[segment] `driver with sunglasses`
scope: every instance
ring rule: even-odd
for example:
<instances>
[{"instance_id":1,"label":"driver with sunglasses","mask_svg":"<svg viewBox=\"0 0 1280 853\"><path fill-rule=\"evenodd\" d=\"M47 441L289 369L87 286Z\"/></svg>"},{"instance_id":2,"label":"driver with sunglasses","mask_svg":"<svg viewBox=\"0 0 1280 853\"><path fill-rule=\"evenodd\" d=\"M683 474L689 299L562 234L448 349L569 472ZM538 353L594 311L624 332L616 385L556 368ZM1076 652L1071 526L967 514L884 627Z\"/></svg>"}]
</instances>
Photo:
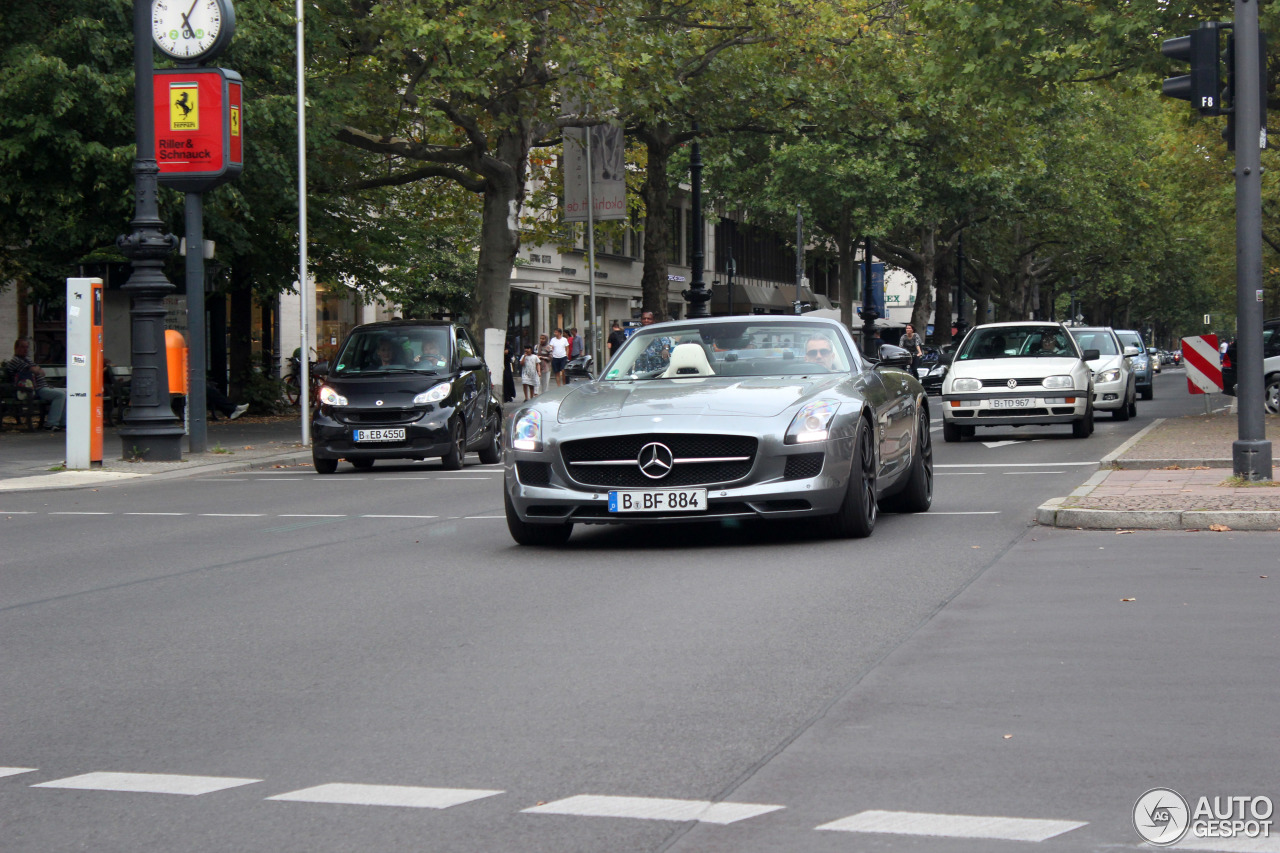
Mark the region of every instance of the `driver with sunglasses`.
<instances>
[{"instance_id":1,"label":"driver with sunglasses","mask_svg":"<svg viewBox=\"0 0 1280 853\"><path fill-rule=\"evenodd\" d=\"M805 359L807 363L819 364L830 370L835 370L835 352L833 346L829 340L821 336L813 336L808 339L805 348Z\"/></svg>"}]
</instances>

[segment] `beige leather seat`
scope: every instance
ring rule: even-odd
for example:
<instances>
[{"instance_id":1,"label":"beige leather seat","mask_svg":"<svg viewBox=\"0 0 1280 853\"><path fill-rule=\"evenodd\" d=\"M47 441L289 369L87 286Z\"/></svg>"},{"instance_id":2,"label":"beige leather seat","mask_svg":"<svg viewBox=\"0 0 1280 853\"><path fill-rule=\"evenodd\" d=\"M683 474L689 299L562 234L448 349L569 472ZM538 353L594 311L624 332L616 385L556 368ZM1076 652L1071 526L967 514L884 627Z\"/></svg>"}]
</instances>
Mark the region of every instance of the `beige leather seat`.
<instances>
[{"instance_id":1,"label":"beige leather seat","mask_svg":"<svg viewBox=\"0 0 1280 853\"><path fill-rule=\"evenodd\" d=\"M715 375L706 356L706 352L702 345L695 343L682 343L676 345L671 355L668 366L659 378L677 378Z\"/></svg>"}]
</instances>

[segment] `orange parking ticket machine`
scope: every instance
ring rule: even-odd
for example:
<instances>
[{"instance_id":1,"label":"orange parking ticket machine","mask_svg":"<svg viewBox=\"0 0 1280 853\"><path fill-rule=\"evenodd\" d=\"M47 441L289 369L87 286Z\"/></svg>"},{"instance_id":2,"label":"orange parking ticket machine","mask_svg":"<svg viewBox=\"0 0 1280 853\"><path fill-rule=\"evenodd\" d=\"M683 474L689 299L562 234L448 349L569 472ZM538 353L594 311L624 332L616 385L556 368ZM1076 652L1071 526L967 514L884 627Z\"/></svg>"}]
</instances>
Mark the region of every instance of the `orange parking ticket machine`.
<instances>
[{"instance_id":1,"label":"orange parking ticket machine","mask_svg":"<svg viewBox=\"0 0 1280 853\"><path fill-rule=\"evenodd\" d=\"M171 403L182 406L180 414L184 422L184 429L189 435L189 409L187 396L189 392L188 361L188 350L184 336L178 330L166 329L165 337L168 384Z\"/></svg>"},{"instance_id":2,"label":"orange parking ticket machine","mask_svg":"<svg viewBox=\"0 0 1280 853\"><path fill-rule=\"evenodd\" d=\"M68 278L67 283L67 347L66 464L69 469L87 469L102 465L103 427L103 280L98 278Z\"/></svg>"}]
</instances>

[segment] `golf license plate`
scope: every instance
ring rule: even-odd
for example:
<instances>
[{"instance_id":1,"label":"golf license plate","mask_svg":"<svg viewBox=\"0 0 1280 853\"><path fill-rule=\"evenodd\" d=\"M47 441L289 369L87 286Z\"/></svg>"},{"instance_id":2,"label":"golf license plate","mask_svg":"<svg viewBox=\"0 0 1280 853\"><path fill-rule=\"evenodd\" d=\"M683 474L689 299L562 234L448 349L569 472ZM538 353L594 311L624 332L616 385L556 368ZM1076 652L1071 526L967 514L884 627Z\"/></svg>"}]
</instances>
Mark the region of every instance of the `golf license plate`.
<instances>
[{"instance_id":1,"label":"golf license plate","mask_svg":"<svg viewBox=\"0 0 1280 853\"><path fill-rule=\"evenodd\" d=\"M991 400L991 408L1011 409L1031 407L1033 400L1030 398L1012 398L1006 399L996 398Z\"/></svg>"},{"instance_id":2,"label":"golf license plate","mask_svg":"<svg viewBox=\"0 0 1280 853\"><path fill-rule=\"evenodd\" d=\"M615 513L644 512L701 512L706 510L706 488L698 489L609 491L609 511Z\"/></svg>"},{"instance_id":3,"label":"golf license plate","mask_svg":"<svg viewBox=\"0 0 1280 853\"><path fill-rule=\"evenodd\" d=\"M403 441L406 437L406 428L385 428L381 429L354 429L354 442L376 442Z\"/></svg>"}]
</instances>

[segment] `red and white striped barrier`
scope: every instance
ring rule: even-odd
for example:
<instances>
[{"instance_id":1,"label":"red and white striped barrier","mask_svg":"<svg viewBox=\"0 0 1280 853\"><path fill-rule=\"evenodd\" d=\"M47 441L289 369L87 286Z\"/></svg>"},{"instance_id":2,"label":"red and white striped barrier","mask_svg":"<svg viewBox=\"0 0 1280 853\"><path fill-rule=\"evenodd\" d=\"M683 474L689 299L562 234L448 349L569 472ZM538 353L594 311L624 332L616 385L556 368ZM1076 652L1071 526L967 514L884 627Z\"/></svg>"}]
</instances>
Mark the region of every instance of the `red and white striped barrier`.
<instances>
[{"instance_id":1,"label":"red and white striped barrier","mask_svg":"<svg viewBox=\"0 0 1280 853\"><path fill-rule=\"evenodd\" d=\"M1182 337L1183 363L1186 369L1189 393L1196 394L1219 392L1223 391L1223 384L1220 353L1218 347L1218 339L1216 335Z\"/></svg>"}]
</instances>

